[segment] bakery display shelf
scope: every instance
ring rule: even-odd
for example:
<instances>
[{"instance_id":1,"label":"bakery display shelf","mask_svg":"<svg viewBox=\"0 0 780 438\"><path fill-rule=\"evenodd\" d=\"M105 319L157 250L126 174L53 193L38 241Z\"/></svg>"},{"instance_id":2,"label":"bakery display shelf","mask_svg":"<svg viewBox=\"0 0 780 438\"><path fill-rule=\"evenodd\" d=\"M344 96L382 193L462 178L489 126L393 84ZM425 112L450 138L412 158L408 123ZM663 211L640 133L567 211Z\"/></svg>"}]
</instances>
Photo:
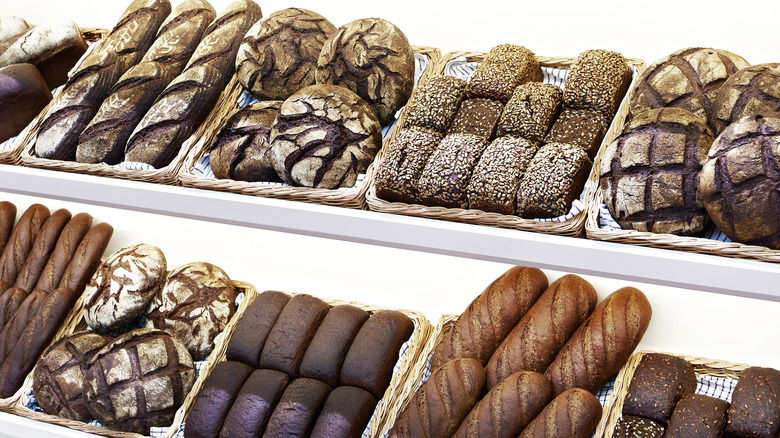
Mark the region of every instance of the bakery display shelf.
<instances>
[{"instance_id":1,"label":"bakery display shelf","mask_svg":"<svg viewBox=\"0 0 780 438\"><path fill-rule=\"evenodd\" d=\"M496 228L265 198L187 188L5 165L0 165L0 191L220 223L311 236L503 263L526 265L587 275L592 275L780 302L780 292L769 285L780 283L780 265L748 260L732 259L703 254L689 253Z\"/></svg>"},{"instance_id":2,"label":"bakery display shelf","mask_svg":"<svg viewBox=\"0 0 780 438\"><path fill-rule=\"evenodd\" d=\"M22 417L12 414L4 412L0 412L0 423L2 426L0 429L0 438L13 437L50 437L73 438L94 438L95 435L67 428Z\"/></svg>"}]
</instances>

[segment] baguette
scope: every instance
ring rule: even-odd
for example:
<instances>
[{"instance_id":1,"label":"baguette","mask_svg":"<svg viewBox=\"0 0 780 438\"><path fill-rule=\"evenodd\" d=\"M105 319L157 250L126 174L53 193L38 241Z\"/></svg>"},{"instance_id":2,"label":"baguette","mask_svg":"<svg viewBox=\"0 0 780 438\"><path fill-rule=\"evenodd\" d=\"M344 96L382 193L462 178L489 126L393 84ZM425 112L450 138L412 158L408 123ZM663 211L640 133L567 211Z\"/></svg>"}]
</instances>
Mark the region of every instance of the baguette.
<instances>
[{"instance_id":1,"label":"baguette","mask_svg":"<svg viewBox=\"0 0 780 438\"><path fill-rule=\"evenodd\" d=\"M6 201L2 201L0 204L0 254L2 253L9 239L13 229L16 218L17 209L15 205Z\"/></svg>"},{"instance_id":2,"label":"baguette","mask_svg":"<svg viewBox=\"0 0 780 438\"><path fill-rule=\"evenodd\" d=\"M28 293L32 292L54 248L63 229L71 218L71 213L65 209L61 209L56 211L46 220L33 244L28 256L20 272L15 281L14 286L22 289Z\"/></svg>"},{"instance_id":3,"label":"baguette","mask_svg":"<svg viewBox=\"0 0 780 438\"><path fill-rule=\"evenodd\" d=\"M46 291L36 290L24 299L11 319L7 322L0 334L0 363L4 362L18 341L27 324L36 314L44 299L48 294Z\"/></svg>"},{"instance_id":4,"label":"baguette","mask_svg":"<svg viewBox=\"0 0 780 438\"><path fill-rule=\"evenodd\" d=\"M7 244L0 256L0 278L9 285L14 284L18 275L22 268L32 247L33 243L36 239L44 223L48 219L50 212L45 206L38 204L32 204L23 214L12 232Z\"/></svg>"},{"instance_id":5,"label":"baguette","mask_svg":"<svg viewBox=\"0 0 780 438\"><path fill-rule=\"evenodd\" d=\"M26 298L28 294L23 290L19 288L7 288L0 296L0 333L7 323L11 320L21 304Z\"/></svg>"},{"instance_id":6,"label":"baguette","mask_svg":"<svg viewBox=\"0 0 780 438\"><path fill-rule=\"evenodd\" d=\"M562 277L552 283L528 312L512 330L492 356L486 368L488 388L491 388L510 375L520 371L531 371L543 373L569 338L593 311L597 304L598 296L592 285L582 278L570 274Z\"/></svg>"},{"instance_id":7,"label":"baguette","mask_svg":"<svg viewBox=\"0 0 780 438\"><path fill-rule=\"evenodd\" d=\"M553 394L557 396L567 389L582 388L591 392L597 391L615 374L621 369L639 343L649 324L652 314L650 303L642 292L632 287L626 287L618 290L609 296L596 308L592 314L578 329L564 346L545 372L553 387Z\"/></svg>"},{"instance_id":8,"label":"baguette","mask_svg":"<svg viewBox=\"0 0 780 438\"><path fill-rule=\"evenodd\" d=\"M33 290L38 289L42 289L46 291L53 291L59 283L65 271L80 243L91 227L93 218L89 214L83 213L79 213L71 219L61 232L53 251L50 256Z\"/></svg>"},{"instance_id":9,"label":"baguette","mask_svg":"<svg viewBox=\"0 0 780 438\"><path fill-rule=\"evenodd\" d=\"M559 437L572 438L589 438L600 421L603 409L598 399L592 394L580 388L575 388L563 392L544 408L523 431L518 438L555 438Z\"/></svg>"},{"instance_id":10,"label":"baguette","mask_svg":"<svg viewBox=\"0 0 780 438\"><path fill-rule=\"evenodd\" d=\"M475 299L458 319L451 331L445 335L441 342L434 350L431 368L435 369L453 359L467 357L476 359L484 366L502 341L549 285L545 275L540 269L517 266L510 269L492 283Z\"/></svg>"},{"instance_id":11,"label":"baguette","mask_svg":"<svg viewBox=\"0 0 780 438\"><path fill-rule=\"evenodd\" d=\"M101 47L101 51L116 53L120 67L119 76L140 61L154 41L158 30L171 11L171 5L169 0L134 0L124 12L121 18L105 39Z\"/></svg>"},{"instance_id":12,"label":"baguette","mask_svg":"<svg viewBox=\"0 0 780 438\"><path fill-rule=\"evenodd\" d=\"M82 293L88 281L95 272L100 264L102 255L108 245L114 229L108 224L104 223L100 223L90 230L83 239L76 250L57 287L69 289L78 295Z\"/></svg>"}]
</instances>

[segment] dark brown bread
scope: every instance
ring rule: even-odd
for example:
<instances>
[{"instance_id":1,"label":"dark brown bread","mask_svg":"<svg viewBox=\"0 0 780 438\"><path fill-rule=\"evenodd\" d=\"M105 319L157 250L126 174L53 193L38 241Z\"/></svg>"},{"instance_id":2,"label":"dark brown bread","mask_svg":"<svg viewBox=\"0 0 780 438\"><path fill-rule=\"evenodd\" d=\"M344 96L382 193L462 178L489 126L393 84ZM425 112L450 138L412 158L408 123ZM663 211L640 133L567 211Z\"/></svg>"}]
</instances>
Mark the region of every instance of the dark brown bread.
<instances>
[{"instance_id":1,"label":"dark brown bread","mask_svg":"<svg viewBox=\"0 0 780 438\"><path fill-rule=\"evenodd\" d=\"M700 394L689 394L682 397L675 407L670 419L665 437L672 438L686 438L690 437L713 438L723 438L726 426L727 414L730 404L725 400Z\"/></svg>"},{"instance_id":2,"label":"dark brown bread","mask_svg":"<svg viewBox=\"0 0 780 438\"><path fill-rule=\"evenodd\" d=\"M222 428L225 418L243 385L253 372L253 368L243 363L232 361L225 361L217 364L204 383L202 388L198 394L186 419L184 433L187 437L200 438L216 438Z\"/></svg>"},{"instance_id":3,"label":"dark brown bread","mask_svg":"<svg viewBox=\"0 0 780 438\"><path fill-rule=\"evenodd\" d=\"M37 311L41 305L48 292L40 290L37 290L26 296L10 319L6 321L4 328L0 333L0 363L2 363L8 358L28 323L34 318Z\"/></svg>"},{"instance_id":4,"label":"dark brown bread","mask_svg":"<svg viewBox=\"0 0 780 438\"><path fill-rule=\"evenodd\" d=\"M99 223L88 232L84 237L73 255L58 284L58 288L66 287L79 295L84 291L85 286L100 264L102 256L110 240L113 233L113 227L106 223Z\"/></svg>"},{"instance_id":5,"label":"dark brown bread","mask_svg":"<svg viewBox=\"0 0 780 438\"><path fill-rule=\"evenodd\" d=\"M381 310L372 314L370 318L362 325L345 356L340 376L339 384L359 387L368 391L378 400L382 398L391 380L394 367L399 358L401 346L409 339L414 330L414 323L409 317L399 312L391 310Z\"/></svg>"},{"instance_id":6,"label":"dark brown bread","mask_svg":"<svg viewBox=\"0 0 780 438\"><path fill-rule=\"evenodd\" d=\"M567 389L579 387L592 392L599 390L609 379L621 369L641 340L649 324L652 314L650 303L642 292L632 287L625 287L617 290L600 303L591 315L579 328L565 345L545 372L552 385L555 397Z\"/></svg>"},{"instance_id":7,"label":"dark brown bread","mask_svg":"<svg viewBox=\"0 0 780 438\"><path fill-rule=\"evenodd\" d=\"M468 98L487 98L500 101L504 104L508 102L517 86L530 81L540 82L543 76L539 62L534 57L534 53L524 47L507 44L503 44L492 48L483 61L478 67L470 80L466 90Z\"/></svg>"},{"instance_id":8,"label":"dark brown bread","mask_svg":"<svg viewBox=\"0 0 780 438\"><path fill-rule=\"evenodd\" d=\"M259 361L259 367L278 370L286 373L293 378L297 377L300 364L306 349L325 315L328 311L328 304L317 298L302 293L291 298L280 314L276 322L267 337Z\"/></svg>"},{"instance_id":9,"label":"dark brown bread","mask_svg":"<svg viewBox=\"0 0 780 438\"><path fill-rule=\"evenodd\" d=\"M599 50L588 50L580 54L568 73L564 87L563 101L566 108L595 110L601 112L607 120L612 120L630 84L632 77L632 72L625 59L621 54L612 51L597 49Z\"/></svg>"},{"instance_id":10,"label":"dark brown bread","mask_svg":"<svg viewBox=\"0 0 780 438\"><path fill-rule=\"evenodd\" d=\"M245 382L228 412L220 432L220 438L252 438L262 435L275 406L281 397L290 380L288 375L280 371L260 369L254 371Z\"/></svg>"},{"instance_id":11,"label":"dark brown bread","mask_svg":"<svg viewBox=\"0 0 780 438\"><path fill-rule=\"evenodd\" d=\"M43 270L40 275L36 285L33 289L42 289L48 291L52 291L58 286L61 279L80 243L90 229L93 220L92 216L86 213L79 213L71 219L61 232L56 244Z\"/></svg>"},{"instance_id":12,"label":"dark brown bread","mask_svg":"<svg viewBox=\"0 0 780 438\"><path fill-rule=\"evenodd\" d=\"M742 372L732 395L731 405L728 411L727 434L733 437L743 437L772 438L777 437L780 432L780 371L771 368L749 367Z\"/></svg>"},{"instance_id":13,"label":"dark brown bread","mask_svg":"<svg viewBox=\"0 0 780 438\"><path fill-rule=\"evenodd\" d=\"M738 71L728 78L719 91L715 103L715 133L719 134L729 125L744 117L770 113L780 110L780 63L768 63L749 66Z\"/></svg>"},{"instance_id":14,"label":"dark brown bread","mask_svg":"<svg viewBox=\"0 0 780 438\"><path fill-rule=\"evenodd\" d=\"M242 316L237 322L233 333L227 346L226 356L227 360L243 362L255 368L259 367L260 356L267 338L283 309L290 300L290 296L284 293L275 291L266 291L259 295L255 300L251 302Z\"/></svg>"},{"instance_id":15,"label":"dark brown bread","mask_svg":"<svg viewBox=\"0 0 780 438\"><path fill-rule=\"evenodd\" d=\"M427 128L413 126L403 129L390 142L384 158L379 164L376 174L376 188L377 196L390 201L413 203L419 203L419 180L429 158L434 152L443 135L438 132Z\"/></svg>"},{"instance_id":16,"label":"dark brown bread","mask_svg":"<svg viewBox=\"0 0 780 438\"><path fill-rule=\"evenodd\" d=\"M26 298L28 294L23 290L19 288L6 288L0 296L0 334L7 323L10 322L19 307Z\"/></svg>"},{"instance_id":17,"label":"dark brown bread","mask_svg":"<svg viewBox=\"0 0 780 438\"><path fill-rule=\"evenodd\" d=\"M171 12L171 5L169 0L134 0L124 12L118 22L103 42L100 50L117 54L120 68L119 75L123 74L127 70L141 60L153 42L160 26Z\"/></svg>"},{"instance_id":18,"label":"dark brown bread","mask_svg":"<svg viewBox=\"0 0 780 438\"><path fill-rule=\"evenodd\" d=\"M22 268L43 225L50 215L49 209L40 204L33 204L23 213L13 230L5 248L0 256L0 279L10 285L15 283L16 279Z\"/></svg>"},{"instance_id":19,"label":"dark brown bread","mask_svg":"<svg viewBox=\"0 0 780 438\"><path fill-rule=\"evenodd\" d=\"M663 438L665 433L665 428L661 425L650 420L638 417L624 416L618 420L613 438Z\"/></svg>"},{"instance_id":20,"label":"dark brown bread","mask_svg":"<svg viewBox=\"0 0 780 438\"><path fill-rule=\"evenodd\" d=\"M487 380L487 387L491 388L510 375L520 371L531 371L543 373L570 337L595 309L598 298L597 293L590 283L578 276L570 274L562 277L552 283L498 347L486 366Z\"/></svg>"},{"instance_id":21,"label":"dark brown bread","mask_svg":"<svg viewBox=\"0 0 780 438\"><path fill-rule=\"evenodd\" d=\"M311 430L322 406L329 394L331 388L326 384L315 379L300 378L291 382L284 392L269 419L265 433L261 436L265 438L282 437L306 437Z\"/></svg>"},{"instance_id":22,"label":"dark brown bread","mask_svg":"<svg viewBox=\"0 0 780 438\"><path fill-rule=\"evenodd\" d=\"M549 132L544 139L544 143L565 143L573 145L585 150L591 160L595 159L608 128L609 124L602 114L598 111L590 110L564 109L551 127Z\"/></svg>"},{"instance_id":23,"label":"dark brown bread","mask_svg":"<svg viewBox=\"0 0 780 438\"><path fill-rule=\"evenodd\" d=\"M560 87L552 84L530 82L518 86L501 114L496 133L497 136L516 135L534 141L540 142L544 140L546 134L560 113L563 92Z\"/></svg>"},{"instance_id":24,"label":"dark brown bread","mask_svg":"<svg viewBox=\"0 0 780 438\"><path fill-rule=\"evenodd\" d=\"M414 394L406 408L401 412L389 434L389 438L412 438L417 437L440 438L450 438L456 431L480 398L485 384L485 374L482 365L476 360L466 358L454 360L433 371L431 375Z\"/></svg>"},{"instance_id":25,"label":"dark brown bread","mask_svg":"<svg viewBox=\"0 0 780 438\"><path fill-rule=\"evenodd\" d=\"M591 393L579 388L574 388L564 392L550 402L525 428L518 438L551 438L555 437L576 438L588 438L593 433L601 418L602 412L602 407L598 399Z\"/></svg>"},{"instance_id":26,"label":"dark brown bread","mask_svg":"<svg viewBox=\"0 0 780 438\"><path fill-rule=\"evenodd\" d=\"M52 96L43 77L37 69L31 64L15 64L0 68L0 143L20 134L51 100Z\"/></svg>"},{"instance_id":27,"label":"dark brown bread","mask_svg":"<svg viewBox=\"0 0 780 438\"><path fill-rule=\"evenodd\" d=\"M348 386L341 386L331 392L322 409L313 428L310 438L360 438L363 432L372 416L377 403L376 399L369 393L359 388Z\"/></svg>"},{"instance_id":28,"label":"dark brown bread","mask_svg":"<svg viewBox=\"0 0 780 438\"><path fill-rule=\"evenodd\" d=\"M420 84L413 94L404 110L406 114L405 119L405 126L409 127L416 126L430 129L443 134L447 132L465 96L465 91L467 84L466 80L446 75L430 77Z\"/></svg>"},{"instance_id":29,"label":"dark brown bread","mask_svg":"<svg viewBox=\"0 0 780 438\"><path fill-rule=\"evenodd\" d=\"M447 133L448 134L468 134L475 135L481 138L485 141L491 141L496 133L496 128L501 117L504 107L502 103L494 100L483 98L472 98L463 101Z\"/></svg>"},{"instance_id":30,"label":"dark brown bread","mask_svg":"<svg viewBox=\"0 0 780 438\"><path fill-rule=\"evenodd\" d=\"M695 372L692 365L680 357L659 353L645 354L635 370L628 389L623 406L623 415L636 416L649 419L666 426L676 405L684 395L694 394L697 385Z\"/></svg>"},{"instance_id":31,"label":"dark brown bread","mask_svg":"<svg viewBox=\"0 0 780 438\"><path fill-rule=\"evenodd\" d=\"M469 413L453 436L455 438L515 438L547 404L551 399L551 389L549 381L541 374L529 371L524 371L511 375L492 388L476 406Z\"/></svg>"},{"instance_id":32,"label":"dark brown bread","mask_svg":"<svg viewBox=\"0 0 780 438\"><path fill-rule=\"evenodd\" d=\"M2 253L12 233L16 219L17 209L15 205L7 201L0 201L0 254Z\"/></svg>"},{"instance_id":33,"label":"dark brown bread","mask_svg":"<svg viewBox=\"0 0 780 438\"><path fill-rule=\"evenodd\" d=\"M43 225L34 242L24 264L15 281L14 286L23 289L28 293L32 292L53 251L63 229L71 218L71 213L67 210L63 209L59 209L49 216Z\"/></svg>"},{"instance_id":34,"label":"dark brown bread","mask_svg":"<svg viewBox=\"0 0 780 438\"><path fill-rule=\"evenodd\" d=\"M507 271L489 285L478 297L474 299L434 350L431 367L435 369L456 358L467 357L476 359L484 366L502 341L548 287L547 277L540 269L517 266Z\"/></svg>"},{"instance_id":35,"label":"dark brown bread","mask_svg":"<svg viewBox=\"0 0 780 438\"><path fill-rule=\"evenodd\" d=\"M320 380L335 388L339 383L339 377L346 354L364 323L369 319L369 314L365 310L349 305L340 305L332 307L325 316L306 350L300 365L300 376Z\"/></svg>"},{"instance_id":36,"label":"dark brown bread","mask_svg":"<svg viewBox=\"0 0 780 438\"><path fill-rule=\"evenodd\" d=\"M422 204L430 206L438 206L452 208L467 208L466 190L473 171L477 164L481 155L488 144L484 138L473 134L448 134L438 145L428 160L418 182L419 197Z\"/></svg>"}]
</instances>

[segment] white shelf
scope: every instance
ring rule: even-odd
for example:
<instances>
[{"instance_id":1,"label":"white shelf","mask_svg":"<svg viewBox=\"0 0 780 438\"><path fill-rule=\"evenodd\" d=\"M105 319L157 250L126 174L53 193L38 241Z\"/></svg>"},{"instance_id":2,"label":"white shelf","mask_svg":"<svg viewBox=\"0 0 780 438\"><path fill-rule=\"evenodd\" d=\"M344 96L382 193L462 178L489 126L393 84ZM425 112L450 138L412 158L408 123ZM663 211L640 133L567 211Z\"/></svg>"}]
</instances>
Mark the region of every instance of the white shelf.
<instances>
[{"instance_id":1,"label":"white shelf","mask_svg":"<svg viewBox=\"0 0 780 438\"><path fill-rule=\"evenodd\" d=\"M94 435L79 431L10 414L4 412L0 412L0 438L23 437L27 438L36 437L86 438L93 438L97 435Z\"/></svg>"}]
</instances>

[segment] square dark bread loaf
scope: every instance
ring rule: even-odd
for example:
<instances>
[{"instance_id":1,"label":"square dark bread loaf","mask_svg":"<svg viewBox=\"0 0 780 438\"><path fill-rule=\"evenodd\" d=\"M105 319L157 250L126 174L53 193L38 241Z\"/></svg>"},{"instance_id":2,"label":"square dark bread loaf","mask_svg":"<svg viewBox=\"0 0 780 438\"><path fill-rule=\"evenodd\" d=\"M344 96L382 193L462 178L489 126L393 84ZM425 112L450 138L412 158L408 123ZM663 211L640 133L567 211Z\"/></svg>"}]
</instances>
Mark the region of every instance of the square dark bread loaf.
<instances>
[{"instance_id":1,"label":"square dark bread loaf","mask_svg":"<svg viewBox=\"0 0 780 438\"><path fill-rule=\"evenodd\" d=\"M668 422L677 403L685 395L694 394L697 385L695 372L692 365L685 360L676 356L659 353L651 353L643 356L635 371L629 386L623 407L623 414L650 419L665 426Z\"/></svg>"},{"instance_id":2,"label":"square dark bread loaf","mask_svg":"<svg viewBox=\"0 0 780 438\"><path fill-rule=\"evenodd\" d=\"M726 416L729 405L728 401L700 394L691 394L683 396L674 409L668 424L665 438L685 438L690 437L713 438L723 438L726 425Z\"/></svg>"},{"instance_id":3,"label":"square dark bread loaf","mask_svg":"<svg viewBox=\"0 0 780 438\"><path fill-rule=\"evenodd\" d=\"M318 380L305 378L298 378L289 384L279 400L270 417L263 437L306 437L310 432L324 403L330 392L330 386Z\"/></svg>"},{"instance_id":4,"label":"square dark bread loaf","mask_svg":"<svg viewBox=\"0 0 780 438\"><path fill-rule=\"evenodd\" d=\"M601 49L597 50L588 50L580 54L570 70L565 83L565 89L563 97L565 108L586 109L599 111L609 120L613 119L623 97L627 91L632 78L632 72L624 57L618 53Z\"/></svg>"},{"instance_id":5,"label":"square dark bread loaf","mask_svg":"<svg viewBox=\"0 0 780 438\"><path fill-rule=\"evenodd\" d=\"M780 371L771 368L749 367L742 372L732 395L731 407L728 412L728 420L726 431L730 436L739 437L776 438L780 432Z\"/></svg>"},{"instance_id":6,"label":"square dark bread loaf","mask_svg":"<svg viewBox=\"0 0 780 438\"><path fill-rule=\"evenodd\" d=\"M517 87L501 115L497 129L496 136L515 135L534 141L541 142L560 112L563 92L559 87L552 84L530 82Z\"/></svg>"},{"instance_id":7,"label":"square dark bread loaf","mask_svg":"<svg viewBox=\"0 0 780 438\"><path fill-rule=\"evenodd\" d=\"M483 98L472 98L464 101L457 112L450 128L447 133L450 134L469 134L476 135L487 141L491 140L494 136L498 122L504 108L502 103L494 100Z\"/></svg>"},{"instance_id":8,"label":"square dark bread loaf","mask_svg":"<svg viewBox=\"0 0 780 438\"><path fill-rule=\"evenodd\" d=\"M261 353L267 338L283 309L290 300L290 296L282 292L274 291L265 291L252 301L242 316L238 320L234 331L227 346L226 356L228 361L239 361L258 369Z\"/></svg>"},{"instance_id":9,"label":"square dark bread loaf","mask_svg":"<svg viewBox=\"0 0 780 438\"><path fill-rule=\"evenodd\" d=\"M534 53L523 46L517 46L509 44L503 44L492 48L483 61L477 68L470 80L466 90L468 98L487 98L497 100L505 104L509 101L516 87L523 83L531 81L540 82L543 76L539 62L534 57Z\"/></svg>"},{"instance_id":10,"label":"square dark bread loaf","mask_svg":"<svg viewBox=\"0 0 780 438\"><path fill-rule=\"evenodd\" d=\"M340 386L331 392L322 409L314 426L310 438L359 438L372 416L377 403L376 399L368 392L359 388L348 386Z\"/></svg>"},{"instance_id":11,"label":"square dark bread loaf","mask_svg":"<svg viewBox=\"0 0 780 438\"><path fill-rule=\"evenodd\" d=\"M454 208L467 208L466 190L474 168L487 145L486 141L481 137L470 134L448 134L440 143L426 164L418 182L420 200L422 204L430 206L438 206Z\"/></svg>"},{"instance_id":12,"label":"square dark bread loaf","mask_svg":"<svg viewBox=\"0 0 780 438\"><path fill-rule=\"evenodd\" d=\"M253 372L253 368L241 362L231 361L223 361L216 365L204 383L194 402L185 422L184 434L189 438L212 438L218 435L223 425L225 418L244 384Z\"/></svg>"},{"instance_id":13,"label":"square dark bread loaf","mask_svg":"<svg viewBox=\"0 0 780 438\"><path fill-rule=\"evenodd\" d=\"M618 421L612 438L663 438L665 433L665 428L661 425L650 420L638 417L628 416L623 416Z\"/></svg>"},{"instance_id":14,"label":"square dark bread loaf","mask_svg":"<svg viewBox=\"0 0 780 438\"><path fill-rule=\"evenodd\" d=\"M379 165L376 174L376 188L377 196L388 201L412 203L419 203L419 181L429 159L434 152L443 136L438 132L425 128L412 126L404 129L394 138L390 141L386 155Z\"/></svg>"},{"instance_id":15,"label":"square dark bread loaf","mask_svg":"<svg viewBox=\"0 0 780 438\"><path fill-rule=\"evenodd\" d=\"M220 438L253 438L263 433L274 408L281 397L290 380L288 375L280 371L260 369L253 372L243 385L226 416L220 432Z\"/></svg>"},{"instance_id":16,"label":"square dark bread loaf","mask_svg":"<svg viewBox=\"0 0 780 438\"><path fill-rule=\"evenodd\" d=\"M427 128L443 134L448 130L465 96L465 91L467 84L466 80L446 75L431 77L418 86L405 109L405 126L415 126Z\"/></svg>"},{"instance_id":17,"label":"square dark bread loaf","mask_svg":"<svg viewBox=\"0 0 780 438\"><path fill-rule=\"evenodd\" d=\"M587 152L590 159L594 160L598 152L599 148L608 128L609 123L600 112L591 110L564 109L555 121L544 139L545 143L566 143L574 145L581 148Z\"/></svg>"}]
</instances>

